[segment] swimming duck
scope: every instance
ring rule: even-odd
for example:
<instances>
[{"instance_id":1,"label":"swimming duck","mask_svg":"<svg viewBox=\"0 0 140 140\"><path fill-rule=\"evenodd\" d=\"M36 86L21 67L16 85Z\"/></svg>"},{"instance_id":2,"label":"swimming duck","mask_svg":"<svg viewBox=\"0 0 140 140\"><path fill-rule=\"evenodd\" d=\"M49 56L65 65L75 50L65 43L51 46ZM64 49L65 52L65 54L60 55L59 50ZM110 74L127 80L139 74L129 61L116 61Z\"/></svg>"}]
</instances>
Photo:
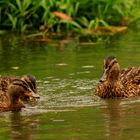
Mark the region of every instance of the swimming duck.
<instances>
[{"instance_id":1,"label":"swimming duck","mask_svg":"<svg viewBox=\"0 0 140 140\"><path fill-rule=\"evenodd\" d=\"M25 106L24 105L22 101L26 99L29 99L30 97L35 98L39 98L39 97L36 93L36 82L35 78L31 75L25 75L20 78L10 77L1 77L0 80L0 111L18 110Z\"/></svg>"},{"instance_id":2,"label":"swimming duck","mask_svg":"<svg viewBox=\"0 0 140 140\"><path fill-rule=\"evenodd\" d=\"M20 79L26 83L34 93L37 93L36 80L36 79L33 75L29 74L25 75L24 75L20 78L12 76L2 77L0 77L0 91L5 92L7 92L8 88L8 85L15 79ZM28 99L27 97L26 99Z\"/></svg>"},{"instance_id":3,"label":"swimming duck","mask_svg":"<svg viewBox=\"0 0 140 140\"><path fill-rule=\"evenodd\" d=\"M123 97L128 97L140 95L140 67L136 68L135 67L123 69L124 70L120 70L120 68L119 64L117 60L114 56L108 56L104 61L104 69L103 74L99 81L99 83L96 88L96 95L97 95L102 98L106 98Z\"/></svg>"}]
</instances>

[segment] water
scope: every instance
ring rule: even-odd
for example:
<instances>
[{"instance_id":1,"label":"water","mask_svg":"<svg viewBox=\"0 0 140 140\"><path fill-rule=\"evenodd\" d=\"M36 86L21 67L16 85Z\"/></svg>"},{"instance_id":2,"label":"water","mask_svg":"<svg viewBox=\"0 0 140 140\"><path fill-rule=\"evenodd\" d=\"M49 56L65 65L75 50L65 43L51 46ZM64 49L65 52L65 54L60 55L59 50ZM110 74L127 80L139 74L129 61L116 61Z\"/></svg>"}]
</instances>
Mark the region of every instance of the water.
<instances>
[{"instance_id":1,"label":"water","mask_svg":"<svg viewBox=\"0 0 140 140\"><path fill-rule=\"evenodd\" d=\"M115 99L103 100L94 95L94 89L102 72L102 65L104 57L111 55L115 55L120 63L121 68L135 66L139 66L140 55L140 44L139 33L135 31L128 31L127 33L119 35L120 36L111 37L107 43L91 44L83 45L79 43L79 37L60 36L52 42L33 42L29 40L24 40L23 37L9 33L0 37L0 75L15 75L20 76L24 74L30 73L36 76L38 87L38 92L41 97L39 101L35 104L31 105L26 104L26 107L20 112L6 112L0 113L0 140L20 140L24 139L29 140L85 140L107 140L105 139L112 140L136 140L140 139L140 117L139 119L140 113L139 109L140 107L140 97L125 99Z\"/></svg>"}]
</instances>

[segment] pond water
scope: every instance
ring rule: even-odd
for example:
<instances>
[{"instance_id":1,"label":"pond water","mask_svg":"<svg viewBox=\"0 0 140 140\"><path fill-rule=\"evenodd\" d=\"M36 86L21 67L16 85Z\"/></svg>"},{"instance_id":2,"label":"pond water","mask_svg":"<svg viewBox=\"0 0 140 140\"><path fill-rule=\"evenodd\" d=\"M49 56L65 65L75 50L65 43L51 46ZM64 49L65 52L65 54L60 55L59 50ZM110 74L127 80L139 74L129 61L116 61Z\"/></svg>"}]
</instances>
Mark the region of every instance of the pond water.
<instances>
[{"instance_id":1,"label":"pond water","mask_svg":"<svg viewBox=\"0 0 140 140\"><path fill-rule=\"evenodd\" d=\"M7 75L13 75L20 76L24 74L30 73L36 76L38 85L38 92L41 98L36 104L30 105L27 104L25 108L20 112L4 112L0 113L0 139L5 140L48 140L107 140L105 139L112 140L136 140L140 139L140 110L139 112L140 104L140 97L125 99L115 99L103 100L94 95L94 89L102 72L103 59L108 55L112 55L116 56L121 66L121 68L135 66L140 66L140 34L136 31L131 31L131 30L126 33L113 37L109 37L107 43L100 43L96 44L92 43L82 43L78 40L84 40L79 37L70 37L69 35L53 37L54 42L34 42L30 40L26 40L21 36L10 33L0 36L0 73L2 76ZM93 41L89 39L88 41Z\"/></svg>"}]
</instances>

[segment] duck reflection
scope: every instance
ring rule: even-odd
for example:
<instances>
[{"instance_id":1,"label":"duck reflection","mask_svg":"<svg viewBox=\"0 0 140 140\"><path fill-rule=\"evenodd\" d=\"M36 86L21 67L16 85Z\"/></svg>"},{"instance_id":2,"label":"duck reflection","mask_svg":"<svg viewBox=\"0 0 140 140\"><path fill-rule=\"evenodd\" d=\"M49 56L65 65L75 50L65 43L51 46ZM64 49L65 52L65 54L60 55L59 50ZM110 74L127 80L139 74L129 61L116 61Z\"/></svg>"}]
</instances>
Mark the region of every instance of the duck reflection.
<instances>
[{"instance_id":1,"label":"duck reflection","mask_svg":"<svg viewBox=\"0 0 140 140\"><path fill-rule=\"evenodd\" d=\"M105 117L105 120L107 124L106 127L107 127L106 130L107 130L106 134L108 138L108 140L117 140L121 139L122 135L122 122L121 124L122 118L122 109L120 105L121 100L119 99L113 100L115 99L111 100L113 99L107 99L106 101L105 99L106 105L107 106L103 109Z\"/></svg>"},{"instance_id":2,"label":"duck reflection","mask_svg":"<svg viewBox=\"0 0 140 140\"><path fill-rule=\"evenodd\" d=\"M30 140L34 139L36 131L37 125L37 120L35 115L29 116L23 116L22 117L21 112L12 112L11 117L10 115L11 119L11 139L14 140Z\"/></svg>"}]
</instances>

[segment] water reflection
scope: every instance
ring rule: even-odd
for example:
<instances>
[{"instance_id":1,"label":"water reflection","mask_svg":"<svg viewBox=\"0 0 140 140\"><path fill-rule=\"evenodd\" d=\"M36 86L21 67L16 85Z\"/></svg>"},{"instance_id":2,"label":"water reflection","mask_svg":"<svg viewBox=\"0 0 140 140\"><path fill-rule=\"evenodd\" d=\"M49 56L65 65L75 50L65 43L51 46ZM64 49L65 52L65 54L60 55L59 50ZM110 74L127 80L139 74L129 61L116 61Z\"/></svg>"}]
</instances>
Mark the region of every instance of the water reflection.
<instances>
[{"instance_id":1,"label":"water reflection","mask_svg":"<svg viewBox=\"0 0 140 140\"><path fill-rule=\"evenodd\" d=\"M106 134L109 140L119 140L121 139L122 127L121 118L122 120L122 110L120 105L121 101L122 100L116 99L117 100L108 99L110 100L105 100L106 104L105 108L103 108L103 112L105 116L106 126Z\"/></svg>"},{"instance_id":2,"label":"water reflection","mask_svg":"<svg viewBox=\"0 0 140 140\"><path fill-rule=\"evenodd\" d=\"M21 115L21 112L12 112L11 117L10 115L11 121L11 139L14 140L26 140L24 139L29 140L34 139L35 135L35 133L37 126L37 121L38 123L36 116L34 115L26 117Z\"/></svg>"},{"instance_id":3,"label":"water reflection","mask_svg":"<svg viewBox=\"0 0 140 140\"><path fill-rule=\"evenodd\" d=\"M112 140L131 139L139 139L139 135L140 134L136 135L138 133L139 129L139 122L140 124L139 117L140 113L139 112L139 106L140 99L136 97L137 98L123 99L111 99L105 100L105 105L102 109L104 116L106 124L106 136L108 140Z\"/></svg>"},{"instance_id":4,"label":"water reflection","mask_svg":"<svg viewBox=\"0 0 140 140\"><path fill-rule=\"evenodd\" d=\"M27 108L27 115L24 111L18 112L14 112L10 114L10 120L8 114L1 114L0 121L1 124L0 129L0 139L9 139L9 134L12 140L21 140L25 139L29 140L34 139L45 139L45 137L52 139L61 139L78 140L84 139L88 140L95 139L108 139L112 140L131 139L140 139L140 126L139 128L140 120L139 118L140 114L140 99L120 100L100 100L94 96L94 90L93 90L102 71L102 62L105 57L109 55L114 55L118 58L121 68L135 66L139 66L140 55L140 49L139 32L128 32L127 34L115 37L114 37L106 44L96 44L88 46L85 45L81 46L79 42L75 41L75 39L63 38L60 42L55 45L52 43L42 43L26 41L16 35L8 35L0 36L0 75L21 75L30 73L36 76L39 84L38 87L41 98L36 107ZM18 71L10 68L14 66L19 66Z\"/></svg>"}]
</instances>

